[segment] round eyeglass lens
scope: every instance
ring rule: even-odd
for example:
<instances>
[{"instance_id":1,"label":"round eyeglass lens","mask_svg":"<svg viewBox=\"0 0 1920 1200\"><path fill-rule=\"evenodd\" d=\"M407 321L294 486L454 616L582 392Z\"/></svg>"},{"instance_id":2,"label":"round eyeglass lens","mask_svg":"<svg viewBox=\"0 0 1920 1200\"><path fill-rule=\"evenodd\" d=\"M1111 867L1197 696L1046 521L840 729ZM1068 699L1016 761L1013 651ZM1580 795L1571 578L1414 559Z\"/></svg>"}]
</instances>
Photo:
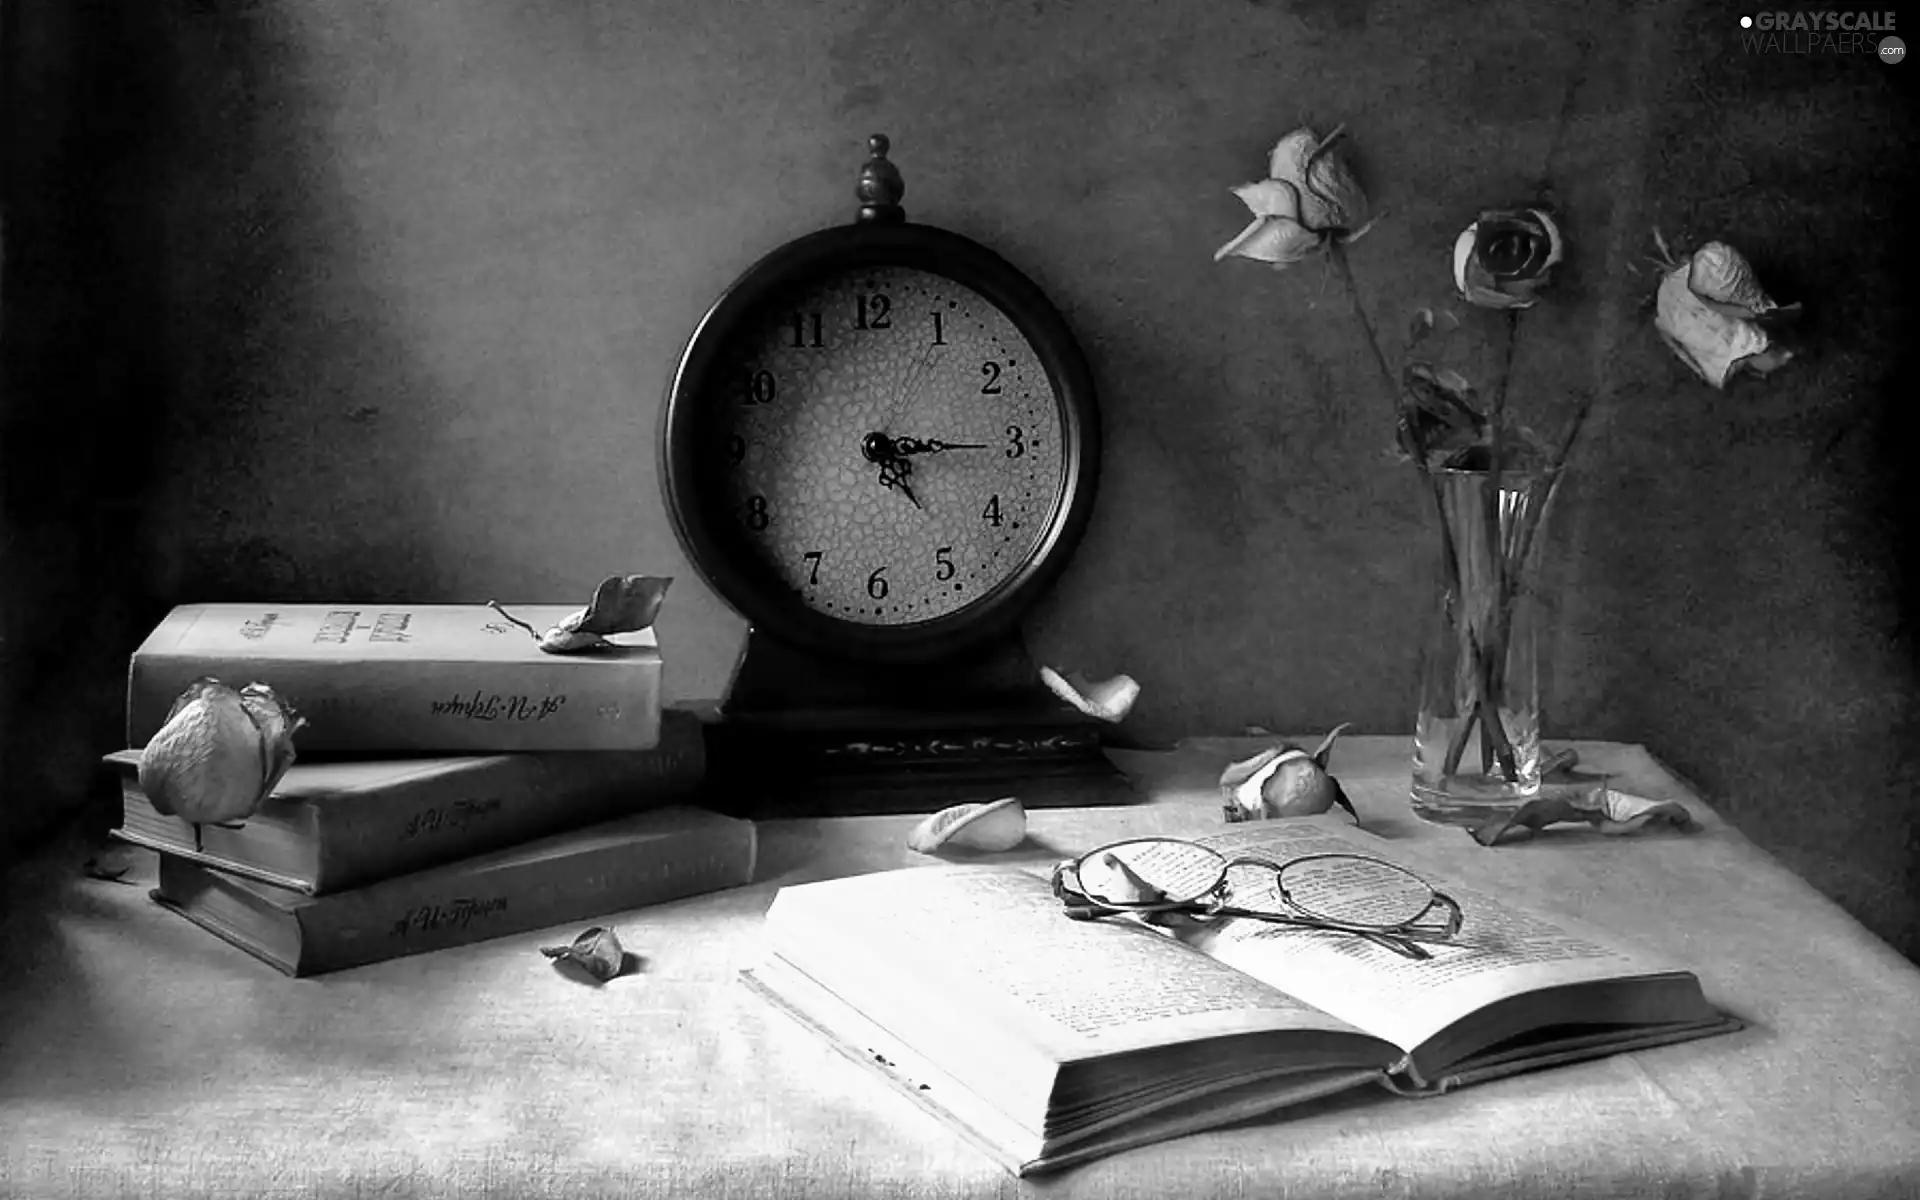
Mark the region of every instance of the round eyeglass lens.
<instances>
[{"instance_id":1,"label":"round eyeglass lens","mask_svg":"<svg viewBox=\"0 0 1920 1200\"><path fill-rule=\"evenodd\" d=\"M1174 839L1145 839L1121 843L1097 850L1080 859L1077 870L1082 893L1097 902L1117 905L1189 902L1206 894L1220 882L1225 860L1207 848Z\"/></svg>"},{"instance_id":2,"label":"round eyeglass lens","mask_svg":"<svg viewBox=\"0 0 1920 1200\"><path fill-rule=\"evenodd\" d=\"M1332 855L1301 859L1287 864L1280 873L1279 886L1288 900L1308 915L1344 924L1385 928L1400 927L1419 918L1434 902L1433 889L1422 879L1390 863L1359 856Z\"/></svg>"}]
</instances>

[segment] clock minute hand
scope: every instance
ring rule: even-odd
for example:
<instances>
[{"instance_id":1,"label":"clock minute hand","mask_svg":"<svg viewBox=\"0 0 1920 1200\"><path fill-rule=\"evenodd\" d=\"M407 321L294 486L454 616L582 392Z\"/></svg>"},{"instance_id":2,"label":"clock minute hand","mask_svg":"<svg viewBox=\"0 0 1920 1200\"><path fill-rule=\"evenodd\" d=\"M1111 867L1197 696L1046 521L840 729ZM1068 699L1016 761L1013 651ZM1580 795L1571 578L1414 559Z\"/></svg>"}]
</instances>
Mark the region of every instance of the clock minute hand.
<instances>
[{"instance_id":1,"label":"clock minute hand","mask_svg":"<svg viewBox=\"0 0 1920 1200\"><path fill-rule=\"evenodd\" d=\"M950 450L969 449L985 449L990 447L984 444L946 442L939 439L920 439L908 436L903 436L892 439L892 448L897 455L936 454Z\"/></svg>"}]
</instances>

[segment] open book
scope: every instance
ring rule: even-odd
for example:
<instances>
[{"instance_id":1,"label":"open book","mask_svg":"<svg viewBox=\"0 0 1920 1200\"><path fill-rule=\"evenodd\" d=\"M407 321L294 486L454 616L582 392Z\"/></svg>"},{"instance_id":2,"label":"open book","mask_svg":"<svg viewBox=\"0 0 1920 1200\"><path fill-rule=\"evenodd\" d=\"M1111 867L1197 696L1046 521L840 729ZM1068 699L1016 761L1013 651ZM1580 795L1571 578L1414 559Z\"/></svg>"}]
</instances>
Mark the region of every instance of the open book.
<instances>
[{"instance_id":1,"label":"open book","mask_svg":"<svg viewBox=\"0 0 1920 1200\"><path fill-rule=\"evenodd\" d=\"M1530 912L1401 857L1403 862L1457 901L1466 917L1454 944L1426 944L1430 959L1412 959L1355 935L1237 918L1169 927L1126 916L1091 922L1070 919L1043 876L1019 867L950 865L911 868L782 888L766 915L767 955L743 976L758 991L1023 1175L1247 1118L1369 1082L1403 1094L1429 1095L1514 1072L1738 1029L1741 1023L1709 1005L1695 976L1576 921ZM1393 858L1393 848L1316 819L1245 824L1200 840L1230 856L1252 854L1282 861L1305 854L1346 852ZM1241 893L1235 904L1284 912L1280 899Z\"/></svg>"}]
</instances>

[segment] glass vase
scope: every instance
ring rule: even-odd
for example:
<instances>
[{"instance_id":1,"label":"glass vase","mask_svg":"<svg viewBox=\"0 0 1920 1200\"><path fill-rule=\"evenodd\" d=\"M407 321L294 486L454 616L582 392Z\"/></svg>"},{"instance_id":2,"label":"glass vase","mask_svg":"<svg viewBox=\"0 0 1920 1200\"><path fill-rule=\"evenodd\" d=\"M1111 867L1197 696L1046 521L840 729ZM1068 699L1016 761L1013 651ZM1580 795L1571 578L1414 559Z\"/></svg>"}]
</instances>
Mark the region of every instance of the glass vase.
<instances>
[{"instance_id":1,"label":"glass vase","mask_svg":"<svg viewBox=\"0 0 1920 1200\"><path fill-rule=\"evenodd\" d=\"M1510 812L1538 794L1541 782L1541 696L1538 648L1542 613L1537 583L1553 480L1541 474L1502 473L1497 480L1487 471L1435 469L1428 476L1436 499L1434 581L1422 618L1410 800L1416 816L1441 825L1473 825Z\"/></svg>"}]
</instances>

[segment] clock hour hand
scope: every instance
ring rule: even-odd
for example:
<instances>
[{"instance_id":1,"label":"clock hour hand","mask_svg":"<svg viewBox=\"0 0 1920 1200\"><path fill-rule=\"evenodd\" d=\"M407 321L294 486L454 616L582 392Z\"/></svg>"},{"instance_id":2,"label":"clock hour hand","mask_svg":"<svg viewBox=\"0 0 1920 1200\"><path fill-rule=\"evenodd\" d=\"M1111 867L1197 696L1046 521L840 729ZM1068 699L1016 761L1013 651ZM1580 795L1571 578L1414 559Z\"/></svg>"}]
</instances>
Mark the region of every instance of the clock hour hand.
<instances>
[{"instance_id":1,"label":"clock hour hand","mask_svg":"<svg viewBox=\"0 0 1920 1200\"><path fill-rule=\"evenodd\" d=\"M917 508L923 508L905 479L911 472L911 463L903 458L894 457L883 460L879 463L879 479L883 486L901 491Z\"/></svg>"}]
</instances>

